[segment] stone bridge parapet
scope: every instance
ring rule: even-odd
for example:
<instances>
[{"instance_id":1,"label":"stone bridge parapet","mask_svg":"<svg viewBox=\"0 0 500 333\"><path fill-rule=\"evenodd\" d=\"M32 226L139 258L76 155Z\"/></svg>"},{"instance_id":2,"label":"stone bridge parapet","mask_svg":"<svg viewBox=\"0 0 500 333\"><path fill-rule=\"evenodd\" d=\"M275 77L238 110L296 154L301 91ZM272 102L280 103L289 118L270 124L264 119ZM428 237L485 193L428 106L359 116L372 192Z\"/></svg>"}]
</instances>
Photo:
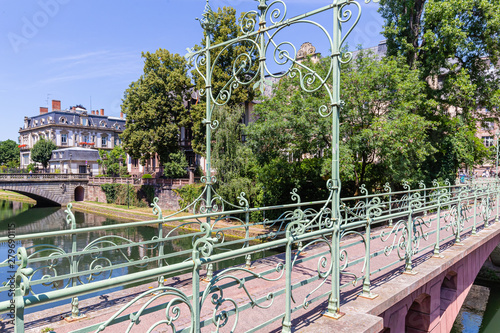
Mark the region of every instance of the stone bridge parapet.
<instances>
[{"instance_id":1,"label":"stone bridge parapet","mask_svg":"<svg viewBox=\"0 0 500 333\"><path fill-rule=\"evenodd\" d=\"M84 199L87 188L88 178L88 174L0 174L0 189L11 191L25 195L36 200L38 205L65 205L72 201L79 201Z\"/></svg>"}]
</instances>

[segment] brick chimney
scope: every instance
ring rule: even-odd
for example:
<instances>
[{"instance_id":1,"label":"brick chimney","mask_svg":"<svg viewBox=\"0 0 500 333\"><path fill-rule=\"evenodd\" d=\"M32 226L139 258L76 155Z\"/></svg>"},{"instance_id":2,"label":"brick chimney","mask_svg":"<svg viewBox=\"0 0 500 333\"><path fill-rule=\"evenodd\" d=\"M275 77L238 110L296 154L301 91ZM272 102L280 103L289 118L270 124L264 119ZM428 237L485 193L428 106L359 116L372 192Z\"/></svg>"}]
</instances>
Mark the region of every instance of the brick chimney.
<instances>
[{"instance_id":1,"label":"brick chimney","mask_svg":"<svg viewBox=\"0 0 500 333\"><path fill-rule=\"evenodd\" d=\"M123 119L123 112L120 112L120 118Z\"/></svg>"},{"instance_id":2,"label":"brick chimney","mask_svg":"<svg viewBox=\"0 0 500 333\"><path fill-rule=\"evenodd\" d=\"M40 114L44 114L48 113L48 107L40 107Z\"/></svg>"},{"instance_id":3,"label":"brick chimney","mask_svg":"<svg viewBox=\"0 0 500 333\"><path fill-rule=\"evenodd\" d=\"M59 100L52 100L52 111L60 111L61 109L61 101Z\"/></svg>"},{"instance_id":4,"label":"brick chimney","mask_svg":"<svg viewBox=\"0 0 500 333\"><path fill-rule=\"evenodd\" d=\"M100 109L101 113L101 116L104 116L104 109Z\"/></svg>"}]
</instances>

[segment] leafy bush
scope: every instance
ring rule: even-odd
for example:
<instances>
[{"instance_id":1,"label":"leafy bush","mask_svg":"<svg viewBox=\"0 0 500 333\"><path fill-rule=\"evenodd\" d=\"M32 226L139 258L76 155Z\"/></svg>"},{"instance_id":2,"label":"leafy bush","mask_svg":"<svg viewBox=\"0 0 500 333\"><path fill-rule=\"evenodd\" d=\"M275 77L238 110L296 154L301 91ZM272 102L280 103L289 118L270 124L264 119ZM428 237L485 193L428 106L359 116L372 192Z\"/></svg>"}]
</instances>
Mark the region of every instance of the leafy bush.
<instances>
[{"instance_id":1,"label":"leafy bush","mask_svg":"<svg viewBox=\"0 0 500 333\"><path fill-rule=\"evenodd\" d=\"M35 172L37 169L35 164L33 163L31 163L27 165L27 168L28 172Z\"/></svg>"},{"instance_id":2,"label":"leafy bush","mask_svg":"<svg viewBox=\"0 0 500 333\"><path fill-rule=\"evenodd\" d=\"M183 209L188 206L196 200L201 194L203 190L204 186L203 184L190 184L177 189L173 189L173 190L180 198L179 202L179 206Z\"/></svg>"},{"instance_id":3,"label":"leafy bush","mask_svg":"<svg viewBox=\"0 0 500 333\"><path fill-rule=\"evenodd\" d=\"M138 207L148 207L148 202L152 202L154 195L154 187L145 185L138 190L135 186L127 184L102 184L101 187L105 194L107 203L115 204L120 205L128 205Z\"/></svg>"},{"instance_id":4,"label":"leafy bush","mask_svg":"<svg viewBox=\"0 0 500 333\"><path fill-rule=\"evenodd\" d=\"M151 174L144 174L142 177L142 179L152 179L153 178Z\"/></svg>"},{"instance_id":5,"label":"leafy bush","mask_svg":"<svg viewBox=\"0 0 500 333\"><path fill-rule=\"evenodd\" d=\"M164 164L164 176L168 178L179 178L186 177L188 164L185 154L182 150L175 153L171 153L169 157L169 161Z\"/></svg>"},{"instance_id":6,"label":"leafy bush","mask_svg":"<svg viewBox=\"0 0 500 333\"><path fill-rule=\"evenodd\" d=\"M142 185L140 189L140 192L144 197L148 203L152 203L155 196L155 187L151 185Z\"/></svg>"}]
</instances>

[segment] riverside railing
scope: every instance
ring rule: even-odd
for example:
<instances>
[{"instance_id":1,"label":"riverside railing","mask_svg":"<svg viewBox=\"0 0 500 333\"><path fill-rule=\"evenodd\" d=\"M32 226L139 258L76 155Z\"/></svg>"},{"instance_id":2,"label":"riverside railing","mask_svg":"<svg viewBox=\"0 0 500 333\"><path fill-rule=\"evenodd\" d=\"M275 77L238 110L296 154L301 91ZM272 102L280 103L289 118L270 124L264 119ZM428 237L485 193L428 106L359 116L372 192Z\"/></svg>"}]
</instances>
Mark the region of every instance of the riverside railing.
<instances>
[{"instance_id":1,"label":"riverside railing","mask_svg":"<svg viewBox=\"0 0 500 333\"><path fill-rule=\"evenodd\" d=\"M73 180L88 180L88 174L59 174L53 173L55 174L45 173L35 173L31 174L27 173L22 173L20 174L0 174L0 182L5 181L17 181L21 180L32 181L50 181Z\"/></svg>"},{"instance_id":2,"label":"riverside railing","mask_svg":"<svg viewBox=\"0 0 500 333\"><path fill-rule=\"evenodd\" d=\"M143 292L106 321L91 324L78 332L117 330L115 326L128 322L127 327L117 326L119 332L134 328L137 333L160 326L170 326L174 331L199 332L206 328L217 331L253 330L281 325L285 332L295 315L329 299L329 307L335 292L374 298L372 282L389 274L414 273L416 259L423 260L432 256L439 257L448 245L460 243L463 238L487 228L498 216L498 182L439 186L391 192L386 185L383 193L369 194L363 186L363 196L342 199L340 229L336 234L328 201L302 202L296 191L291 193L292 204L262 208L249 208L243 193L239 198L239 206L231 205L217 196L212 203L212 212L207 212L207 203L202 195L190 208L199 214L192 215L164 217L155 201L153 210L158 216L157 220L87 228L77 228L69 205L67 212L68 230L0 238L0 246L16 244L16 258L0 263L0 269L14 270L15 274L0 289L0 293L12 293L13 299L0 303L0 312L8 312L15 307L15 332L24 332L24 309L66 299L71 303L72 317L79 318L78 297L122 285L157 280L157 287ZM111 234L111 230L146 225L158 225L158 233L150 239L129 239ZM273 265L252 262L252 254L280 248L285 253L265 260ZM88 244L78 245L76 235L91 235L97 231L106 231L106 235L92 240ZM250 215L264 210L275 213L276 218L250 222ZM169 277L185 274L191 286L176 286ZM164 251L176 242L191 243L189 248L176 252ZM70 242L66 249L52 244L64 238ZM242 265L232 266L228 261L241 257ZM161 227L165 223L178 225L167 232ZM336 268L340 271L341 279L331 279ZM150 312L161 310L162 319ZM251 328L244 318L253 318ZM238 234L241 238L229 238L228 234ZM348 301L341 296L338 304ZM181 228L188 231L177 233Z\"/></svg>"}]
</instances>

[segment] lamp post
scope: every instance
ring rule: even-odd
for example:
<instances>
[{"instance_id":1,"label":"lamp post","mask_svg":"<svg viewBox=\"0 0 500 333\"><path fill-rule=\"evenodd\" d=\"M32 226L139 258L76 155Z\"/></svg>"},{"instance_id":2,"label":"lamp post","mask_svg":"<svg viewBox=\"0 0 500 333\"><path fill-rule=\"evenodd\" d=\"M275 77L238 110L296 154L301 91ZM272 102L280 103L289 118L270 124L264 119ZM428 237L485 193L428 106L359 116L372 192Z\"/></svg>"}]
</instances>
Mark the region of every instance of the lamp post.
<instances>
[{"instance_id":1,"label":"lamp post","mask_svg":"<svg viewBox=\"0 0 500 333\"><path fill-rule=\"evenodd\" d=\"M131 180L127 179L127 207L129 210L129 203L130 191L129 189L130 181Z\"/></svg>"}]
</instances>

